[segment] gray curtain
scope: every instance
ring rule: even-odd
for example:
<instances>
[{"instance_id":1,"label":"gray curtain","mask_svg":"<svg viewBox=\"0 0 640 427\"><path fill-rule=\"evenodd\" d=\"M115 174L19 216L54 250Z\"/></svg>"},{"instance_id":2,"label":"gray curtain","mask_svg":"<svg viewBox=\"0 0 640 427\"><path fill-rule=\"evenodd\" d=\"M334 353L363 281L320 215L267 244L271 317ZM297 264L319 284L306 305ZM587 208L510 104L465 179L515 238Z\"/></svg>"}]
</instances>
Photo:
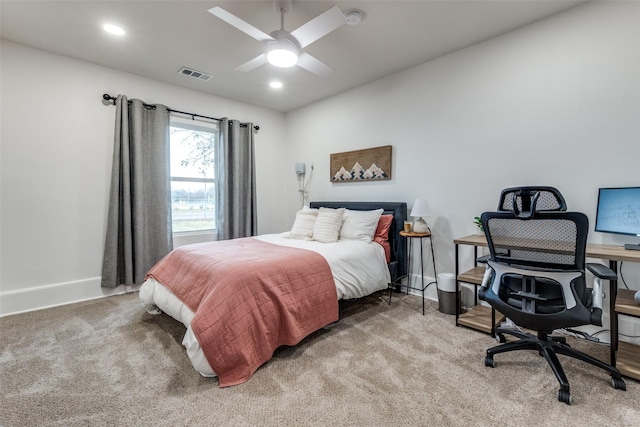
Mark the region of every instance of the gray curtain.
<instances>
[{"instance_id":1,"label":"gray curtain","mask_svg":"<svg viewBox=\"0 0 640 427\"><path fill-rule=\"evenodd\" d=\"M216 172L218 185L217 194L217 206L218 240L223 240L257 235L257 222L256 199L253 123L242 124L236 120L230 120L223 118L220 122L220 136L218 140L218 152Z\"/></svg>"},{"instance_id":2,"label":"gray curtain","mask_svg":"<svg viewBox=\"0 0 640 427\"><path fill-rule=\"evenodd\" d=\"M119 95L116 101L116 115L113 163L101 286L109 288L125 285L141 284L148 270L172 249L169 138L169 111L165 105L146 106L138 99L128 101L126 97Z\"/></svg>"}]
</instances>

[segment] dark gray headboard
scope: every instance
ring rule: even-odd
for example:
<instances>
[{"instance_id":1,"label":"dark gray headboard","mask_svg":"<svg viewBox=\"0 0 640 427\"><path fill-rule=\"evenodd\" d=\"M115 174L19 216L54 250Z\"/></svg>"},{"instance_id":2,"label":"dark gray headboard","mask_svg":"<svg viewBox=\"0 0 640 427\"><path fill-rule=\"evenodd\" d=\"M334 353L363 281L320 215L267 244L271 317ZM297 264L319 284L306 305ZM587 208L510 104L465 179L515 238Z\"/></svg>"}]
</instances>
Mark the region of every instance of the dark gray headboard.
<instances>
[{"instance_id":1,"label":"dark gray headboard","mask_svg":"<svg viewBox=\"0 0 640 427\"><path fill-rule=\"evenodd\" d=\"M323 201L315 201L310 203L311 208L327 207L328 208L338 208L342 207L354 210L373 210L382 208L385 214L392 214L394 218L389 231L389 241L391 248L391 261L389 265L392 281L407 274L407 244L406 239L398 234L403 230L404 223L407 219L407 204L404 202L345 202Z\"/></svg>"}]
</instances>

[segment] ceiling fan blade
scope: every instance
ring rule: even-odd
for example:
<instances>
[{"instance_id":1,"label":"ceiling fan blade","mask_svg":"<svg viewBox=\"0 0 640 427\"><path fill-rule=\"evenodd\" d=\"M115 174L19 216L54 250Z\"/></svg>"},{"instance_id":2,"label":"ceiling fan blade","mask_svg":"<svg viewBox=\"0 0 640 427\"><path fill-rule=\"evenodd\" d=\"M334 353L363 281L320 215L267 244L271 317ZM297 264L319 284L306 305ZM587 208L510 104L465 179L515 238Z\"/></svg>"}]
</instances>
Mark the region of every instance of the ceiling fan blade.
<instances>
[{"instance_id":1,"label":"ceiling fan blade","mask_svg":"<svg viewBox=\"0 0 640 427\"><path fill-rule=\"evenodd\" d=\"M336 5L301 26L290 33L299 43L302 49L305 47L324 36L335 30L346 23L346 19L344 15Z\"/></svg>"},{"instance_id":2,"label":"ceiling fan blade","mask_svg":"<svg viewBox=\"0 0 640 427\"><path fill-rule=\"evenodd\" d=\"M240 30L258 41L270 41L275 39L267 34L218 6L208 9L208 12Z\"/></svg>"},{"instance_id":3,"label":"ceiling fan blade","mask_svg":"<svg viewBox=\"0 0 640 427\"><path fill-rule=\"evenodd\" d=\"M267 58L266 54L261 54L253 59L235 68L235 70L244 72L248 72L251 71L256 68L267 63Z\"/></svg>"},{"instance_id":4,"label":"ceiling fan blade","mask_svg":"<svg viewBox=\"0 0 640 427\"><path fill-rule=\"evenodd\" d=\"M332 68L307 53L303 52L298 59L297 65L302 68L313 73L322 77L326 77L335 71Z\"/></svg>"}]
</instances>

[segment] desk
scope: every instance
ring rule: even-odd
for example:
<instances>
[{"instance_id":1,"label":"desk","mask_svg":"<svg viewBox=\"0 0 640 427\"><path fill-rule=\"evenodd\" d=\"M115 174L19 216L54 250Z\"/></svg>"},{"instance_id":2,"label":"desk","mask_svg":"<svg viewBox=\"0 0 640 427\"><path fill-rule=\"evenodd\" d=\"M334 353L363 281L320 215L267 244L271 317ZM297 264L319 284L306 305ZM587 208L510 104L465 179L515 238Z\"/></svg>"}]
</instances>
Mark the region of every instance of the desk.
<instances>
[{"instance_id":1,"label":"desk","mask_svg":"<svg viewBox=\"0 0 640 427\"><path fill-rule=\"evenodd\" d=\"M618 301L618 292L617 281L610 281L610 291L608 297L609 305L611 338L610 351L611 365L616 366L616 358L620 359L620 370L624 375L640 379L640 367L638 361L640 357L640 346L624 343L620 352L618 352L619 347L618 330L618 314L640 317L640 306L634 306L628 302L629 296L625 289L621 290L621 297ZM475 266L475 260L478 247L489 247L483 235L471 235L453 240L456 246L456 291L459 282L475 283L482 280L482 268ZM618 272L617 265L618 261L640 262L640 251L626 250L623 246L588 243L586 249L586 257L600 259L609 261L609 266L613 271ZM470 245L474 246L474 269L461 274L459 273L458 256L458 245ZM493 333L496 325L500 321L495 318L495 311L491 310L493 316L491 323L483 322L487 326L475 329L484 330ZM458 323L458 318L456 318L456 326Z\"/></svg>"},{"instance_id":2,"label":"desk","mask_svg":"<svg viewBox=\"0 0 640 427\"><path fill-rule=\"evenodd\" d=\"M392 285L406 288L408 293L409 290L422 291L422 314L425 315L425 291L428 286L434 283L437 283L437 276L433 246L433 242L431 238L431 234L430 230L424 233L400 231L400 236L407 238L409 244L408 249L408 262L407 275L398 278ZM413 246L412 242L419 238L420 252L421 287L419 288L412 287L411 283L412 261L412 252ZM434 274L434 280L425 285L424 276L423 239L429 238L430 243ZM407 280L407 284L403 286L402 281L405 277ZM390 293L389 304L391 300L391 291Z\"/></svg>"}]
</instances>

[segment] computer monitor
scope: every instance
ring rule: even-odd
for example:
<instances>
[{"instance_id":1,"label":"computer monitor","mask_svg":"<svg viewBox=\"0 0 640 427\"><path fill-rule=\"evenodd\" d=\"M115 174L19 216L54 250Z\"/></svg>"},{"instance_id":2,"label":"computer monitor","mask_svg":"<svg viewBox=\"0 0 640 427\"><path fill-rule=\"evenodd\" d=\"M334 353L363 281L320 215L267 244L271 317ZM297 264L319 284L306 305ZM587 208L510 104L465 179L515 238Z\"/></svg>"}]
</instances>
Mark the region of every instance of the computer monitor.
<instances>
[{"instance_id":1,"label":"computer monitor","mask_svg":"<svg viewBox=\"0 0 640 427\"><path fill-rule=\"evenodd\" d=\"M599 191L597 209L595 231L618 234L640 236L640 187L626 187L622 188L600 188ZM627 244L624 248L640 250L640 244Z\"/></svg>"}]
</instances>

